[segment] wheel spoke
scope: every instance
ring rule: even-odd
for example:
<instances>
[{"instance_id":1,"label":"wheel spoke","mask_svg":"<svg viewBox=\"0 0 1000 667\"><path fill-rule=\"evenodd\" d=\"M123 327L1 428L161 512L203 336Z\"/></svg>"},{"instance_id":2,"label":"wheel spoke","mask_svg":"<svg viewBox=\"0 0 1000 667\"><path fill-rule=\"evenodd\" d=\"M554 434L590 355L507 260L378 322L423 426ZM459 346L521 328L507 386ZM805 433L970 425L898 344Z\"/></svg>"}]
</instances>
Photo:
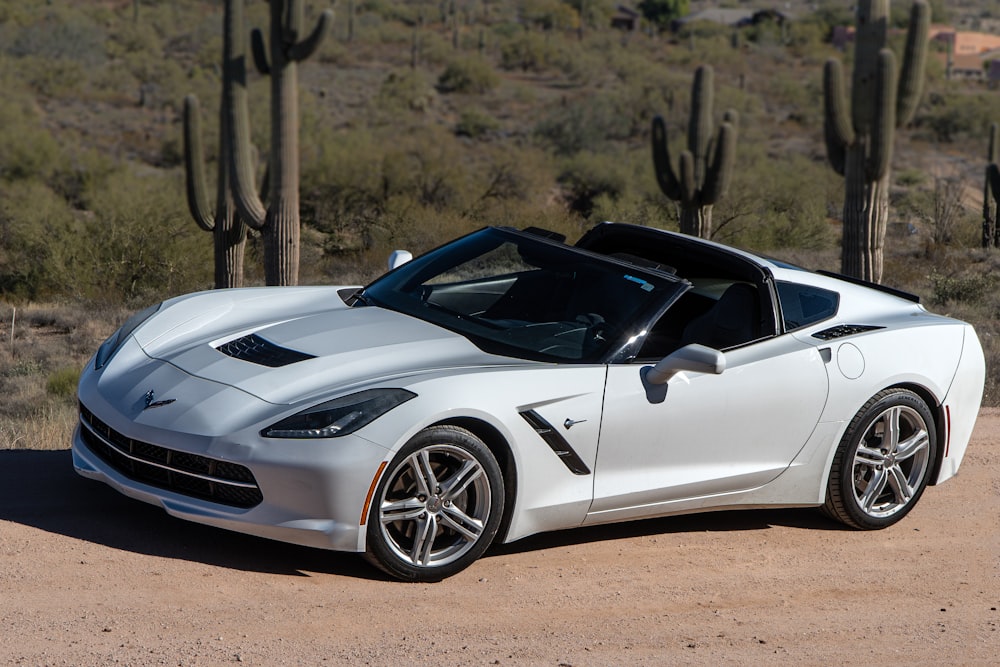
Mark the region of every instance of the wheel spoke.
<instances>
[{"instance_id":1,"label":"wheel spoke","mask_svg":"<svg viewBox=\"0 0 1000 667\"><path fill-rule=\"evenodd\" d=\"M876 501L882 493L887 483L887 476L884 470L880 470L876 469L873 475L863 493L858 499L861 507L865 512L871 514Z\"/></svg>"},{"instance_id":2,"label":"wheel spoke","mask_svg":"<svg viewBox=\"0 0 1000 667\"><path fill-rule=\"evenodd\" d=\"M860 445L855 455L855 463L861 465L873 468L884 464L885 457L880 450Z\"/></svg>"},{"instance_id":3,"label":"wheel spoke","mask_svg":"<svg viewBox=\"0 0 1000 667\"><path fill-rule=\"evenodd\" d=\"M462 494L469 485L483 474L482 466L477 462L473 460L467 460L462 465L452 476L441 482L440 486L441 490L440 495L443 500L453 501Z\"/></svg>"},{"instance_id":4,"label":"wheel spoke","mask_svg":"<svg viewBox=\"0 0 1000 667\"><path fill-rule=\"evenodd\" d=\"M442 524L458 532L471 542L477 541L482 532L484 527L482 522L467 515L464 511L453 505L449 505L444 508L444 512L439 515Z\"/></svg>"},{"instance_id":5,"label":"wheel spoke","mask_svg":"<svg viewBox=\"0 0 1000 667\"><path fill-rule=\"evenodd\" d=\"M414 453L409 459L409 463L414 475L415 481L417 485L418 494L426 496L432 495L438 487L437 479L430 462L430 455L427 449Z\"/></svg>"},{"instance_id":6,"label":"wheel spoke","mask_svg":"<svg viewBox=\"0 0 1000 667\"><path fill-rule=\"evenodd\" d=\"M430 563L434 542L437 531L437 523L435 515L427 514L424 520L417 520L413 544L410 554L411 561L416 564L427 565Z\"/></svg>"},{"instance_id":7,"label":"wheel spoke","mask_svg":"<svg viewBox=\"0 0 1000 667\"><path fill-rule=\"evenodd\" d=\"M898 464L888 468L887 483L894 493L896 501L898 505L904 505L910 501L914 494L914 489L910 485L905 473Z\"/></svg>"},{"instance_id":8,"label":"wheel spoke","mask_svg":"<svg viewBox=\"0 0 1000 667\"><path fill-rule=\"evenodd\" d=\"M920 429L910 437L899 443L898 442L896 459L897 461L911 458L920 452L926 450L929 446L930 441L928 432L924 429Z\"/></svg>"},{"instance_id":9,"label":"wheel spoke","mask_svg":"<svg viewBox=\"0 0 1000 667\"><path fill-rule=\"evenodd\" d=\"M403 521L412 520L418 518L421 513L425 511L426 504L415 497L392 501L387 501L382 504L380 510L382 523L391 523L397 521Z\"/></svg>"},{"instance_id":10,"label":"wheel spoke","mask_svg":"<svg viewBox=\"0 0 1000 667\"><path fill-rule=\"evenodd\" d=\"M900 431L900 420L902 409L898 406L894 406L883 415L884 431L882 449L888 452L896 452L899 443Z\"/></svg>"}]
</instances>

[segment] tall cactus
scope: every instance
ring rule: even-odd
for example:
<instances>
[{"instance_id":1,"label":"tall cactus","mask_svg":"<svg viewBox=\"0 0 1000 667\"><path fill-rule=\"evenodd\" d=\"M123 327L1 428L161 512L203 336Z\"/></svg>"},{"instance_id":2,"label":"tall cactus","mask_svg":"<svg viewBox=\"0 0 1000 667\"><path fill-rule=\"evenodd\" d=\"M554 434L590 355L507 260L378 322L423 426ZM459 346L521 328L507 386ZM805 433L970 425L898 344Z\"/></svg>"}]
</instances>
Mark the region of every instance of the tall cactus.
<instances>
[{"instance_id":1,"label":"tall cactus","mask_svg":"<svg viewBox=\"0 0 1000 667\"><path fill-rule=\"evenodd\" d=\"M654 167L659 187L668 198L680 203L680 231L684 233L710 239L712 231L712 208L727 192L735 162L738 116L735 110L726 111L717 136L712 137L714 83L712 66L702 65L697 68L692 86L691 109L688 130L688 148L680 153L678 171L673 168L668 146L666 125L662 117L656 116L652 123L652 147Z\"/></svg>"},{"instance_id":2,"label":"tall cactus","mask_svg":"<svg viewBox=\"0 0 1000 667\"><path fill-rule=\"evenodd\" d=\"M890 166L896 129L910 122L916 111L922 91L928 44L930 10L926 0L915 0L911 8L908 31L902 66L898 75L895 55L887 46L889 0L861 0L857 5L854 66L849 116L840 60L829 59L824 66L824 133L828 158L833 169L845 178L841 273L875 282L882 281L884 241L888 222Z\"/></svg>"},{"instance_id":3,"label":"tall cactus","mask_svg":"<svg viewBox=\"0 0 1000 667\"><path fill-rule=\"evenodd\" d=\"M184 158L188 207L196 223L202 229L213 233L215 288L242 287L246 230L235 208L230 183L229 166L231 139L229 128L230 107L233 103L231 92L234 73L233 63L243 56L245 40L240 38L243 21L243 0L226 0L224 14L223 69L219 127L219 150L216 199L214 213L209 207L205 178L199 102L195 95L185 97L183 118L184 132Z\"/></svg>"},{"instance_id":4,"label":"tall cactus","mask_svg":"<svg viewBox=\"0 0 1000 667\"><path fill-rule=\"evenodd\" d=\"M984 194L982 244L983 248L991 248L1000 246L1000 230L997 225L998 201L1000 197L1000 168L998 168L1000 149L998 145L998 123L992 123L990 129L988 142L986 176L984 186Z\"/></svg>"},{"instance_id":5,"label":"tall cactus","mask_svg":"<svg viewBox=\"0 0 1000 667\"><path fill-rule=\"evenodd\" d=\"M299 136L297 63L311 57L327 34L333 18L332 10L324 10L311 33L304 38L302 0L270 0L269 50L259 29L252 32L252 50L256 66L262 74L271 76L271 132L268 168L269 179L267 208L254 189L253 166L249 137L249 120L244 59L237 57L233 64L237 72L233 79L230 124L233 139L230 166L235 202L241 218L248 226L261 231L264 246L265 282L269 285L293 285L298 283L300 222L299 201Z\"/></svg>"}]
</instances>

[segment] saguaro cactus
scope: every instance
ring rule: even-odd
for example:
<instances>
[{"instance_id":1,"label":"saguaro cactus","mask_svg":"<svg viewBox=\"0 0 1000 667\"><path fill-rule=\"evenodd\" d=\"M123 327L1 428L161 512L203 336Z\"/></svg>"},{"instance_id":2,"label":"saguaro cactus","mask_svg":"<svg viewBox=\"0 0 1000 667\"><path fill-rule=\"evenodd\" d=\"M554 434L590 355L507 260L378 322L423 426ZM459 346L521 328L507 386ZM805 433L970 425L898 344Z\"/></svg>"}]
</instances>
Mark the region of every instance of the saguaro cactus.
<instances>
[{"instance_id":1,"label":"saguaro cactus","mask_svg":"<svg viewBox=\"0 0 1000 667\"><path fill-rule=\"evenodd\" d=\"M236 73L233 79L230 124L233 136L230 166L235 202L241 218L248 226L261 231L264 244L265 282L269 285L293 285L298 283L299 253L299 130L297 80L297 64L311 56L327 34L333 18L333 12L325 9L311 33L303 38L303 9L301 0L270 0L269 50L259 29L252 32L252 50L256 66L262 74L271 76L271 128L267 208L254 189L253 162L250 152L249 125L244 58L237 57L233 63Z\"/></svg>"},{"instance_id":2,"label":"saguaro cactus","mask_svg":"<svg viewBox=\"0 0 1000 667\"><path fill-rule=\"evenodd\" d=\"M1000 246L1000 230L997 225L998 201L1000 197L1000 168L998 168L1000 149L998 145L998 123L993 123L990 128L987 155L987 163L983 197L984 201L983 216L982 244L983 248L991 248Z\"/></svg>"},{"instance_id":3,"label":"saguaro cactus","mask_svg":"<svg viewBox=\"0 0 1000 667\"><path fill-rule=\"evenodd\" d=\"M245 41L240 36L243 20L243 0L226 0L224 14L223 71L219 126L219 150L216 199L214 212L209 208L203 163L203 150L200 126L200 109L197 97L189 95L185 98L183 119L184 129L184 150L187 198L190 212L200 228L213 233L215 274L215 288L242 287L246 228L238 216L233 200L230 184L229 164L232 137L229 128L230 107L233 103L231 94L234 62L243 55Z\"/></svg>"},{"instance_id":4,"label":"saguaro cactus","mask_svg":"<svg viewBox=\"0 0 1000 667\"><path fill-rule=\"evenodd\" d=\"M911 9L903 63L898 75L895 55L887 46L889 0L861 0L857 5L854 66L849 117L840 60L828 60L824 68L824 134L829 162L836 172L845 178L845 194L841 270L844 274L875 282L882 281L884 243L889 211L889 178L895 130L909 122L915 113L922 91L927 50L930 10L926 0L915 0Z\"/></svg>"},{"instance_id":5,"label":"saguaro cactus","mask_svg":"<svg viewBox=\"0 0 1000 667\"><path fill-rule=\"evenodd\" d=\"M738 117L735 110L727 110L716 137L712 136L714 83L713 69L705 64L696 70L692 88L691 109L688 130L688 148L680 153L678 171L673 168L668 146L666 125L662 117L656 115L652 124L652 145L654 168L660 188L668 198L680 203L680 231L684 233L710 239L712 231L712 208L728 189L735 160Z\"/></svg>"}]
</instances>

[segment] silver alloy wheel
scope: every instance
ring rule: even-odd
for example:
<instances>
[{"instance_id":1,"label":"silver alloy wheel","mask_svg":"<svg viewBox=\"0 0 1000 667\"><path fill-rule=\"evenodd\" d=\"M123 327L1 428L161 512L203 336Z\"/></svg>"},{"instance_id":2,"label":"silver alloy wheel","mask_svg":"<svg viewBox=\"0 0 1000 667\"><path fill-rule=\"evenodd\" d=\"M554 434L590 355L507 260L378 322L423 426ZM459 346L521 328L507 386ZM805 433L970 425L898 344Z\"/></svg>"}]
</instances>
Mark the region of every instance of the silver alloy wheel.
<instances>
[{"instance_id":1,"label":"silver alloy wheel","mask_svg":"<svg viewBox=\"0 0 1000 667\"><path fill-rule=\"evenodd\" d=\"M852 472L854 496L858 506L864 513L873 518L887 518L906 508L921 489L929 467L930 439L927 423L918 411L906 405L895 405L885 410L872 421L861 438L854 454Z\"/></svg>"},{"instance_id":2,"label":"silver alloy wheel","mask_svg":"<svg viewBox=\"0 0 1000 667\"><path fill-rule=\"evenodd\" d=\"M454 562L474 548L482 536L491 510L491 487L489 477L480 462L472 453L463 448L448 444L434 444L418 449L404 459L390 472L378 505L379 529L386 545L404 562L417 567L439 567Z\"/></svg>"}]
</instances>

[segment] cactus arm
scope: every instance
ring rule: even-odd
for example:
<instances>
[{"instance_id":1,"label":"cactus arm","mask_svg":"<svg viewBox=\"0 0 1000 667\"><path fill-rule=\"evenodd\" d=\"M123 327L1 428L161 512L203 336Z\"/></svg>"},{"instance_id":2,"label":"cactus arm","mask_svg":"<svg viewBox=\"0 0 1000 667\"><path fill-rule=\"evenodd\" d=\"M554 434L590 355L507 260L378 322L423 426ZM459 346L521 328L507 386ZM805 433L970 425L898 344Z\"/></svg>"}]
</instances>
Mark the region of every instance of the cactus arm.
<instances>
[{"instance_id":1,"label":"cactus arm","mask_svg":"<svg viewBox=\"0 0 1000 667\"><path fill-rule=\"evenodd\" d=\"M259 73L265 76L270 74L271 69L267 53L267 49L262 31L256 28L251 31L251 49L254 62Z\"/></svg>"},{"instance_id":2,"label":"cactus arm","mask_svg":"<svg viewBox=\"0 0 1000 667\"><path fill-rule=\"evenodd\" d=\"M823 72L824 115L824 136L828 158L833 169L840 175L844 175L846 155L846 147L854 143L855 139L854 131L846 112L847 105L844 93L842 68L839 60L831 59L826 62Z\"/></svg>"},{"instance_id":3,"label":"cactus arm","mask_svg":"<svg viewBox=\"0 0 1000 667\"><path fill-rule=\"evenodd\" d=\"M247 95L245 63L243 58L234 58L229 66L233 69L228 92L230 101L229 112L230 152L228 163L234 203L240 216L244 223L256 230L262 229L266 221L267 212L254 186L253 152L250 137L250 127Z\"/></svg>"},{"instance_id":4,"label":"cactus arm","mask_svg":"<svg viewBox=\"0 0 1000 667\"><path fill-rule=\"evenodd\" d=\"M737 129L735 125L729 122L723 122L720 128L719 135L712 162L706 174L705 184L702 189L701 200L702 205L713 205L727 193L733 172L735 161L737 134Z\"/></svg>"},{"instance_id":5,"label":"cactus arm","mask_svg":"<svg viewBox=\"0 0 1000 667\"><path fill-rule=\"evenodd\" d=\"M987 156L987 161L990 163L996 163L1000 162L1000 144L998 144L998 132L1000 132L1000 126L997 122L990 125L989 134Z\"/></svg>"},{"instance_id":6,"label":"cactus arm","mask_svg":"<svg viewBox=\"0 0 1000 667\"><path fill-rule=\"evenodd\" d=\"M875 83L876 114L871 130L871 142L866 167L867 177L874 181L881 180L887 173L891 160L896 123L896 106L894 97L896 93L896 68L895 57L892 51L886 48L879 51L877 76Z\"/></svg>"},{"instance_id":7,"label":"cactus arm","mask_svg":"<svg viewBox=\"0 0 1000 667\"><path fill-rule=\"evenodd\" d=\"M897 127L907 125L913 118L919 104L923 88L925 66L928 50L928 39L931 16L931 9L925 0L916 0L912 6L903 60L901 65L897 101L897 113L896 117Z\"/></svg>"},{"instance_id":8,"label":"cactus arm","mask_svg":"<svg viewBox=\"0 0 1000 667\"><path fill-rule=\"evenodd\" d=\"M682 206L686 207L694 205L697 205L698 190L698 186L696 178L696 169L695 158L691 151L685 150L680 153L679 169L681 200Z\"/></svg>"},{"instance_id":9,"label":"cactus arm","mask_svg":"<svg viewBox=\"0 0 1000 667\"><path fill-rule=\"evenodd\" d=\"M691 112L689 127L688 147L694 158L694 177L697 186L704 182L707 161L712 134L712 119L714 88L714 69L708 65L701 65L696 70L692 89Z\"/></svg>"},{"instance_id":10,"label":"cactus arm","mask_svg":"<svg viewBox=\"0 0 1000 667\"><path fill-rule=\"evenodd\" d=\"M324 10L321 14L317 23L312 32L306 39L294 44L289 51L289 59L297 62L301 62L309 58L316 50L328 34L333 21L333 12L330 10Z\"/></svg>"},{"instance_id":11,"label":"cactus arm","mask_svg":"<svg viewBox=\"0 0 1000 667\"><path fill-rule=\"evenodd\" d=\"M654 169L659 186L668 199L675 200L680 200L680 185L672 167L669 151L665 124L662 116L655 116L652 122L652 146Z\"/></svg>"},{"instance_id":12,"label":"cactus arm","mask_svg":"<svg viewBox=\"0 0 1000 667\"><path fill-rule=\"evenodd\" d=\"M203 151L200 124L200 106L196 95L187 95L184 101L183 121L184 129L184 159L188 208L197 225L205 231L213 231L215 226L215 217L209 210L203 162Z\"/></svg>"}]
</instances>

